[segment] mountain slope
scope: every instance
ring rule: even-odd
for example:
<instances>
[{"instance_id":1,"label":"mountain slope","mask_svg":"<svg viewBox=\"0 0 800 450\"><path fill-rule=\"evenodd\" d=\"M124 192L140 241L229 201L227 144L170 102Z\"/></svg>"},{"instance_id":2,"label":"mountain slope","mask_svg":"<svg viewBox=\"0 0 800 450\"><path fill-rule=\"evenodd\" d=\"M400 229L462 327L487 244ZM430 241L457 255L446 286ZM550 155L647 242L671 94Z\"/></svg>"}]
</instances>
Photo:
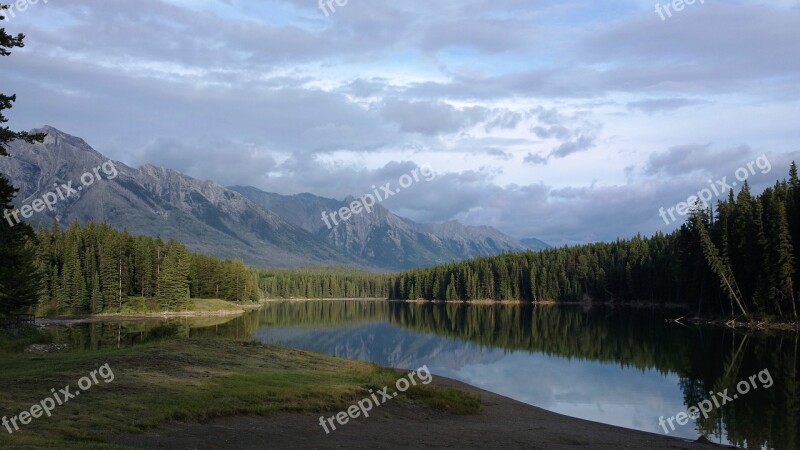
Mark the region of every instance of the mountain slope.
<instances>
[{"instance_id":1,"label":"mountain slope","mask_svg":"<svg viewBox=\"0 0 800 450\"><path fill-rule=\"evenodd\" d=\"M532 250L537 251L545 249L552 248L552 246L538 239L534 238L526 238L519 241L527 247Z\"/></svg>"},{"instance_id":2,"label":"mountain slope","mask_svg":"<svg viewBox=\"0 0 800 450\"><path fill-rule=\"evenodd\" d=\"M74 221L105 221L118 228L127 228L132 234L157 235L178 240L194 251L230 258L241 258L251 264L284 267L312 264L343 264L363 266L360 261L336 250L316 236L251 202L241 195L210 181L201 181L174 171L149 165L136 170L116 161L114 165L118 174L112 178L113 170L107 175L101 168L98 172L102 179L57 203L52 211L38 212L29 219L34 225L51 223L54 217L63 223ZM49 127L38 130L48 134L44 143L33 145L18 141L11 144L12 158L0 158L0 172L6 174L21 191L14 202L18 207L27 204L49 192L58 190L54 185L71 184L78 188L83 174L102 166L108 160L82 140Z\"/></svg>"},{"instance_id":3,"label":"mountain slope","mask_svg":"<svg viewBox=\"0 0 800 450\"><path fill-rule=\"evenodd\" d=\"M305 194L289 196L267 193L251 187L226 188L210 181L199 180L172 170L149 165L135 169L118 162L113 163L82 140L51 127L38 129L48 135L43 143L29 144L18 140L10 145L13 158L0 158L0 170L21 190L15 201L18 208L32 205L48 193L53 199L59 191L64 197L53 204L53 209L35 213L27 220L34 225L51 224L54 219L62 223L95 221L106 222L119 229L126 229L134 234L157 236L182 242L192 251L228 258L241 258L253 266L294 267L306 265L343 265L383 270L398 270L426 266L483 255L492 255L508 251L525 251L528 246L489 227L469 227L456 222L423 225L398 216L377 204L372 213L356 215L329 230L325 225L320 213L335 211L349 204L352 198L341 201ZM82 176L86 176L91 185L83 186ZM69 184L75 192L65 196Z\"/></svg>"},{"instance_id":4,"label":"mountain slope","mask_svg":"<svg viewBox=\"0 0 800 450\"><path fill-rule=\"evenodd\" d=\"M335 211L350 204L355 199L351 198L340 201L307 194L287 196L264 192L252 187L229 187L263 207L274 212L306 230L319 236L335 247L367 261L373 265L395 267L400 269L428 266L485 255L493 255L508 251L525 251L529 247L490 227L470 227L453 221L442 224L422 224L397 216L380 205L376 205L371 213L363 212L329 229L322 220L322 212Z\"/></svg>"}]
</instances>

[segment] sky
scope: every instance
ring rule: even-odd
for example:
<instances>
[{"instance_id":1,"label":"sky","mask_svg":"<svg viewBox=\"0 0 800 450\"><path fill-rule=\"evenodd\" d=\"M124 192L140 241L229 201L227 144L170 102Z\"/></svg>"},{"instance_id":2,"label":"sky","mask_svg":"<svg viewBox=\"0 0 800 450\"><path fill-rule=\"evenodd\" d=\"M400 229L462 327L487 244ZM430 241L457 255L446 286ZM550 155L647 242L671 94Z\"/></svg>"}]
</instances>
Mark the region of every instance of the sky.
<instances>
[{"instance_id":1,"label":"sky","mask_svg":"<svg viewBox=\"0 0 800 450\"><path fill-rule=\"evenodd\" d=\"M536 237L554 245L587 243L671 231L685 220L673 207L706 189L715 195L747 179L755 193L787 176L789 164L800 156L800 0L698 0L690 4L632 0L343 0L319 3L315 0L21 0L1 27L27 36L25 47L0 60L0 91L19 95L9 115L11 129L29 129L49 125L82 138L104 155L134 167L150 163L227 185L249 185L280 194L310 193L331 198L359 197L422 166L435 170L436 179L418 182L387 200L384 207L421 223L457 220L470 225L491 225L516 238Z\"/></svg>"}]
</instances>

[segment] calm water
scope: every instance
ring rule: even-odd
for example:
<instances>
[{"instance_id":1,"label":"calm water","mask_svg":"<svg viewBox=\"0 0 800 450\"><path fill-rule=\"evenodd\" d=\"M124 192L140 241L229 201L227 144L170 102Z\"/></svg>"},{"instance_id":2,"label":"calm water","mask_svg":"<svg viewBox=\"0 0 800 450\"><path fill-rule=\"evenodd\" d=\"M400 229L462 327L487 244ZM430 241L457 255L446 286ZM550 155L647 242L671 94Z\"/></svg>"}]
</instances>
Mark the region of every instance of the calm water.
<instances>
[{"instance_id":1,"label":"calm water","mask_svg":"<svg viewBox=\"0 0 800 450\"><path fill-rule=\"evenodd\" d=\"M756 388L693 422L670 431L670 435L694 439L703 434L715 442L732 443L748 448L800 449L800 378L798 374L798 332L761 332L669 324L663 319L683 314L645 309L502 305L412 304L381 302L335 301L276 303L238 318L211 318L122 323L101 323L49 328L58 341L88 349L132 344L177 335L201 335L249 339L412 370L426 364L434 374L454 378L499 394L566 415L662 434L659 417L671 417L727 388L733 394L737 383L761 372L764 380L755 379ZM767 377L774 383L766 389Z\"/></svg>"}]
</instances>

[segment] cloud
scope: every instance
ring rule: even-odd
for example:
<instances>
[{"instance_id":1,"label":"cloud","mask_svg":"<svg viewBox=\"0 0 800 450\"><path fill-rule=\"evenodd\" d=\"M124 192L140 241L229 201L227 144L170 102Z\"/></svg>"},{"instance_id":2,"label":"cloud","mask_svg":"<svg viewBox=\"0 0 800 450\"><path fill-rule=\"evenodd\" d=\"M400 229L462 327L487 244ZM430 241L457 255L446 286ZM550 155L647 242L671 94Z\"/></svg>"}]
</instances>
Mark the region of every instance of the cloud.
<instances>
[{"instance_id":1,"label":"cloud","mask_svg":"<svg viewBox=\"0 0 800 450\"><path fill-rule=\"evenodd\" d=\"M531 129L536 135L538 137L542 139L547 139L554 138L564 140L568 139L572 137L572 131L562 125L554 125L547 127L541 126L537 126Z\"/></svg>"},{"instance_id":2,"label":"cloud","mask_svg":"<svg viewBox=\"0 0 800 450\"><path fill-rule=\"evenodd\" d=\"M381 111L384 118L398 125L403 132L418 133L425 135L436 135L444 133L453 133L482 121L487 118L490 111L481 107L471 107L459 109L443 102L411 101L395 98L385 100Z\"/></svg>"},{"instance_id":3,"label":"cloud","mask_svg":"<svg viewBox=\"0 0 800 450\"><path fill-rule=\"evenodd\" d=\"M510 153L499 149L490 149L486 151L488 155L496 157L497 159L504 160L510 160L514 158L513 154Z\"/></svg>"},{"instance_id":4,"label":"cloud","mask_svg":"<svg viewBox=\"0 0 800 450\"><path fill-rule=\"evenodd\" d=\"M252 144L214 139L202 139L192 145L176 139L161 138L149 143L144 149L140 157L141 162L169 168L200 178L209 179L223 185L235 185L239 184L252 185L259 184L264 175L275 170L279 166L269 150L260 148Z\"/></svg>"},{"instance_id":5,"label":"cloud","mask_svg":"<svg viewBox=\"0 0 800 450\"><path fill-rule=\"evenodd\" d=\"M548 162L548 158L537 154L530 153L529 152L525 158L524 157L524 162L527 163L537 165L543 165L547 163Z\"/></svg>"},{"instance_id":6,"label":"cloud","mask_svg":"<svg viewBox=\"0 0 800 450\"><path fill-rule=\"evenodd\" d=\"M552 158L564 158L573 154L589 150L594 147L602 129L602 125L590 121L577 114L570 116L561 113L555 108L546 109L539 107L531 111L537 118L539 125L531 127L531 131L540 139L561 141L560 143L545 156L529 153L524 161L534 165L545 164ZM573 127L569 129L566 125Z\"/></svg>"},{"instance_id":7,"label":"cloud","mask_svg":"<svg viewBox=\"0 0 800 450\"><path fill-rule=\"evenodd\" d=\"M689 144L671 147L665 152L651 154L648 159L645 171L652 175L658 174L671 175L676 175L690 173L697 171L718 171L731 165L740 165L746 162L747 158L756 152L747 146L740 146L724 150L713 150L711 144Z\"/></svg>"},{"instance_id":8,"label":"cloud","mask_svg":"<svg viewBox=\"0 0 800 450\"><path fill-rule=\"evenodd\" d=\"M691 106L706 104L710 102L703 100L679 98L661 98L659 99L648 99L628 103L627 108L631 110L636 110L651 113L665 111L670 111Z\"/></svg>"},{"instance_id":9,"label":"cloud","mask_svg":"<svg viewBox=\"0 0 800 450\"><path fill-rule=\"evenodd\" d=\"M575 140L565 142L551 152L551 156L562 158L579 152L585 151L595 146L596 136L590 135L579 134Z\"/></svg>"},{"instance_id":10,"label":"cloud","mask_svg":"<svg viewBox=\"0 0 800 450\"><path fill-rule=\"evenodd\" d=\"M357 97L370 97L382 94L388 89L386 85L387 80L380 78L367 79L359 78L342 87L341 90Z\"/></svg>"},{"instance_id":11,"label":"cloud","mask_svg":"<svg viewBox=\"0 0 800 450\"><path fill-rule=\"evenodd\" d=\"M429 24L422 37L421 48L430 51L437 51L453 47L457 47L476 50L486 53L502 53L511 51L526 45L526 41L533 36L532 31L523 20L511 19L478 19L476 16L459 20L439 21Z\"/></svg>"},{"instance_id":12,"label":"cloud","mask_svg":"<svg viewBox=\"0 0 800 450\"><path fill-rule=\"evenodd\" d=\"M496 109L491 112L491 117L486 121L485 130L488 134L498 129L501 130L514 129L523 121L524 117L522 113L505 109Z\"/></svg>"}]
</instances>

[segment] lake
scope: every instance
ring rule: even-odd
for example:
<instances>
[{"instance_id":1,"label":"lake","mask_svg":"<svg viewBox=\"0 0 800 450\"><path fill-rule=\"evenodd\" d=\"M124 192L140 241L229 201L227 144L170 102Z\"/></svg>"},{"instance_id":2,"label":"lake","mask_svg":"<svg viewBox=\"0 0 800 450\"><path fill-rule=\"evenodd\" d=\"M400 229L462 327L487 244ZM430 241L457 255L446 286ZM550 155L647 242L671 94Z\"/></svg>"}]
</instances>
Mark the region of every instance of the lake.
<instances>
[{"instance_id":1,"label":"lake","mask_svg":"<svg viewBox=\"0 0 800 450\"><path fill-rule=\"evenodd\" d=\"M651 432L694 439L703 434L713 441L751 448L800 449L800 379L798 375L798 332L756 331L667 323L666 319L684 315L683 311L636 308L498 304L494 305L447 303L427 304L378 301L334 301L276 302L236 318L214 317L99 323L47 327L58 343L68 343L74 348L93 349L129 345L176 336L216 336L224 338L248 339L407 369L426 366L436 375L449 377L556 413ZM695 421L678 415L696 404L707 410Z\"/></svg>"}]
</instances>

